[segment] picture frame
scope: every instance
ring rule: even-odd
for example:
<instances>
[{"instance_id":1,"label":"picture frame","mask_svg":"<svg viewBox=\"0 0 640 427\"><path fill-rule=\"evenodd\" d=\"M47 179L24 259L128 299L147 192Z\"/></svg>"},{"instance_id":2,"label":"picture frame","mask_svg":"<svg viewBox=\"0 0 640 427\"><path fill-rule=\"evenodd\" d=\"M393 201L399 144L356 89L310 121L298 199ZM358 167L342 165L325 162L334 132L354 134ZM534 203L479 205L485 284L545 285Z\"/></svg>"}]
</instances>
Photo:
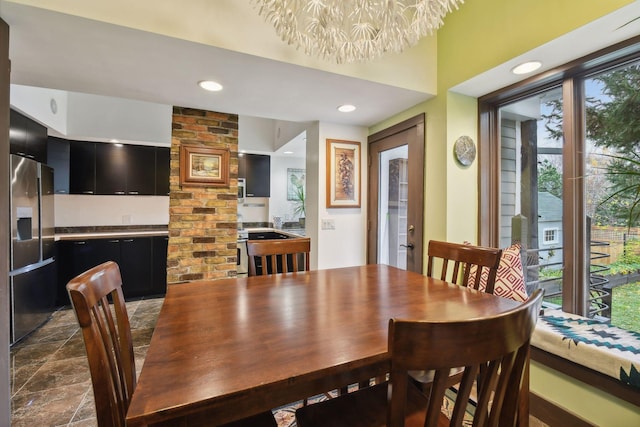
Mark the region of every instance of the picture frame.
<instances>
[{"instance_id":1,"label":"picture frame","mask_svg":"<svg viewBox=\"0 0 640 427\"><path fill-rule=\"evenodd\" d=\"M305 169L295 168L287 168L287 183L286 188L288 201L295 201L299 200L297 189L300 185L303 189L305 185Z\"/></svg>"},{"instance_id":2,"label":"picture frame","mask_svg":"<svg viewBox=\"0 0 640 427\"><path fill-rule=\"evenodd\" d=\"M359 208L361 205L361 184L360 180L361 172L360 149L360 142L330 139L327 139L326 165L327 169L326 204L326 208Z\"/></svg>"},{"instance_id":3,"label":"picture frame","mask_svg":"<svg viewBox=\"0 0 640 427\"><path fill-rule=\"evenodd\" d=\"M230 182L229 173L229 162L230 154L228 149L221 149L199 146L181 145L180 150L180 185L204 186L215 187L228 187Z\"/></svg>"}]
</instances>

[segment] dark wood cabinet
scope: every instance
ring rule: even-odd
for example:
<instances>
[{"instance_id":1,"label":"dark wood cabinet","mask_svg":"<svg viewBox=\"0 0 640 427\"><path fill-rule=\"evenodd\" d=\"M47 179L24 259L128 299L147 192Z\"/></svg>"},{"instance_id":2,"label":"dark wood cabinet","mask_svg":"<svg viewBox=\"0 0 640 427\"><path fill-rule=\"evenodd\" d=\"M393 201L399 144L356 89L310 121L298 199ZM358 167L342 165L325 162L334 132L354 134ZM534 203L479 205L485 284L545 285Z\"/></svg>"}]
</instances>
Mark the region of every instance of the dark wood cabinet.
<instances>
[{"instance_id":1,"label":"dark wood cabinet","mask_svg":"<svg viewBox=\"0 0 640 427\"><path fill-rule=\"evenodd\" d=\"M167 260L168 236L153 236L152 240L152 289L151 294L166 294L167 278Z\"/></svg>"},{"instance_id":2,"label":"dark wood cabinet","mask_svg":"<svg viewBox=\"0 0 640 427\"><path fill-rule=\"evenodd\" d=\"M270 197L270 156L257 154L244 154L239 156L238 165L238 178L245 178L246 197Z\"/></svg>"},{"instance_id":3,"label":"dark wood cabinet","mask_svg":"<svg viewBox=\"0 0 640 427\"><path fill-rule=\"evenodd\" d=\"M166 290L166 266L168 237L164 236L132 237L106 239L62 240L57 242L58 284L58 292L57 305L70 305L66 289L66 285L72 278L93 267L110 260L116 262L119 266L123 282L123 292L126 298L165 294Z\"/></svg>"},{"instance_id":4,"label":"dark wood cabinet","mask_svg":"<svg viewBox=\"0 0 640 427\"><path fill-rule=\"evenodd\" d=\"M155 195L156 173L156 164L155 160L156 152L155 147L135 145L125 146L127 155L127 194L132 195Z\"/></svg>"},{"instance_id":5,"label":"dark wood cabinet","mask_svg":"<svg viewBox=\"0 0 640 427\"><path fill-rule=\"evenodd\" d=\"M96 185L95 194L103 195L126 194L127 162L127 154L124 146L120 145L103 143L96 143L95 146L96 155L95 160Z\"/></svg>"},{"instance_id":6,"label":"dark wood cabinet","mask_svg":"<svg viewBox=\"0 0 640 427\"><path fill-rule=\"evenodd\" d=\"M54 194L69 194L70 191L69 186L70 150L70 145L68 140L52 137L48 137L47 160L47 164L54 169Z\"/></svg>"},{"instance_id":7,"label":"dark wood cabinet","mask_svg":"<svg viewBox=\"0 0 640 427\"><path fill-rule=\"evenodd\" d=\"M140 238L124 238L120 239L120 267L123 283L123 290L125 297L136 297L148 295L152 294L152 239L148 237Z\"/></svg>"},{"instance_id":8,"label":"dark wood cabinet","mask_svg":"<svg viewBox=\"0 0 640 427\"><path fill-rule=\"evenodd\" d=\"M132 145L124 145L101 143L96 143L96 194L109 195L153 195L155 191L155 147Z\"/></svg>"},{"instance_id":9,"label":"dark wood cabinet","mask_svg":"<svg viewBox=\"0 0 640 427\"><path fill-rule=\"evenodd\" d=\"M169 195L170 156L170 148L133 145L118 146L114 144L79 141L71 141L50 136L47 143L48 150L47 163L54 168L55 190L57 194L139 195Z\"/></svg>"},{"instance_id":10,"label":"dark wood cabinet","mask_svg":"<svg viewBox=\"0 0 640 427\"><path fill-rule=\"evenodd\" d=\"M169 195L170 191L170 148L155 147L155 195Z\"/></svg>"},{"instance_id":11,"label":"dark wood cabinet","mask_svg":"<svg viewBox=\"0 0 640 427\"><path fill-rule=\"evenodd\" d=\"M71 194L95 194L96 185L96 144L82 141L70 141L69 181L69 189Z\"/></svg>"},{"instance_id":12,"label":"dark wood cabinet","mask_svg":"<svg viewBox=\"0 0 640 427\"><path fill-rule=\"evenodd\" d=\"M47 128L15 110L10 109L10 153L33 159L42 163L46 163L47 159Z\"/></svg>"}]
</instances>

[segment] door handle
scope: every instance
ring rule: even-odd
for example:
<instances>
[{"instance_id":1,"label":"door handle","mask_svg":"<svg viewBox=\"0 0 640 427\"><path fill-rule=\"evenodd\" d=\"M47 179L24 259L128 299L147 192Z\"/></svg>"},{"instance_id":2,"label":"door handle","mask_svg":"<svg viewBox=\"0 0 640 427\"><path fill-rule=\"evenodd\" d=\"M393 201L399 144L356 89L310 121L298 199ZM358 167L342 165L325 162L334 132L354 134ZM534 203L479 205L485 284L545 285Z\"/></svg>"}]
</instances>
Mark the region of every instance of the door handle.
<instances>
[{"instance_id":1,"label":"door handle","mask_svg":"<svg viewBox=\"0 0 640 427\"><path fill-rule=\"evenodd\" d=\"M400 244L401 247L404 247L410 249L414 249L414 247L415 247L413 243L408 243L407 245L403 244Z\"/></svg>"}]
</instances>

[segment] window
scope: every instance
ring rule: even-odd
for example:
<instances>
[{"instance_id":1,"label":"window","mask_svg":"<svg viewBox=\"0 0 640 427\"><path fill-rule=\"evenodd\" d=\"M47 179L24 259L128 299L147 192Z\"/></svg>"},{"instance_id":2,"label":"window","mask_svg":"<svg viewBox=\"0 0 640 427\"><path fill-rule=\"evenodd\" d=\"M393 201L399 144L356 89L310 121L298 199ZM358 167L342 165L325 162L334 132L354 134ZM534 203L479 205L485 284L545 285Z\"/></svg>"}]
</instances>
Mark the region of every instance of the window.
<instances>
[{"instance_id":1,"label":"window","mask_svg":"<svg viewBox=\"0 0 640 427\"><path fill-rule=\"evenodd\" d=\"M513 241L521 241L528 292L542 286L545 290L545 303L561 306L564 311L610 321L615 325L640 332L640 325L624 324L624 304L615 305L619 287L616 282L617 271L640 270L640 117L640 43L634 39L579 60L505 90L479 99L481 148L486 155L480 157L481 183L480 219L481 243L505 248ZM640 302L631 300L632 310L638 310ZM640 283L632 283L637 287L640 293Z\"/></svg>"},{"instance_id":2,"label":"window","mask_svg":"<svg viewBox=\"0 0 640 427\"><path fill-rule=\"evenodd\" d=\"M558 233L559 229L557 228L545 228L543 234L544 232L543 243L546 245L557 243L558 243Z\"/></svg>"}]
</instances>

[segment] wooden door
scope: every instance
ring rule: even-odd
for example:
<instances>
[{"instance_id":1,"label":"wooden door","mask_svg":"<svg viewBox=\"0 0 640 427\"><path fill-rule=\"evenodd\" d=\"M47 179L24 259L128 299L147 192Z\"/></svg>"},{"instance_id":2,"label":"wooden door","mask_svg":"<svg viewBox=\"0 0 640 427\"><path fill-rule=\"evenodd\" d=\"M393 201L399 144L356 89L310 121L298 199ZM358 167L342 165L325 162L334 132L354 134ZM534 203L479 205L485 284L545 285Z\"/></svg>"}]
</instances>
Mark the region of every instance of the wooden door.
<instances>
[{"instance_id":1,"label":"wooden door","mask_svg":"<svg viewBox=\"0 0 640 427\"><path fill-rule=\"evenodd\" d=\"M422 273L423 249L424 171L424 115L420 115L370 136L368 140L369 145L368 198L368 220L367 255L368 263L383 263L416 272Z\"/></svg>"}]
</instances>

